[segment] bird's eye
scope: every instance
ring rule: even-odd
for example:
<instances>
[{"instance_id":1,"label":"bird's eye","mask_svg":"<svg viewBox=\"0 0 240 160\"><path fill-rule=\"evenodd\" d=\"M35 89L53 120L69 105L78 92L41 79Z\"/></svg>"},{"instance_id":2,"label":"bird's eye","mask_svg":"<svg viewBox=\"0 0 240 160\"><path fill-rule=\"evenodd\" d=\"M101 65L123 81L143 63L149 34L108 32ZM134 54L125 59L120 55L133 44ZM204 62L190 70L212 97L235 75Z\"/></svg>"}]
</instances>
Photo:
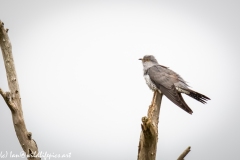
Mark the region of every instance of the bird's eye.
<instances>
[{"instance_id":1,"label":"bird's eye","mask_svg":"<svg viewBox=\"0 0 240 160\"><path fill-rule=\"evenodd\" d=\"M148 59L150 58L148 58L144 59L145 62L150 60Z\"/></svg>"}]
</instances>

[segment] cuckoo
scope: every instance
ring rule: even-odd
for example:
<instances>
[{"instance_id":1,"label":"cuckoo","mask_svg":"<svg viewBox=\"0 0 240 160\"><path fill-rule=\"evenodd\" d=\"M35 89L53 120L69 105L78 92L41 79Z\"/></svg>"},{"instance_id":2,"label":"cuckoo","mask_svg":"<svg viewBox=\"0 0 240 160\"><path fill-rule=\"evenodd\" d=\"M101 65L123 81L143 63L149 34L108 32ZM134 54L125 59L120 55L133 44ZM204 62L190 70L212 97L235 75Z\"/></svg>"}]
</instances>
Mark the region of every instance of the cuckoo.
<instances>
[{"instance_id":1,"label":"cuckoo","mask_svg":"<svg viewBox=\"0 0 240 160\"><path fill-rule=\"evenodd\" d=\"M211 100L208 97L189 88L188 84L187 83L180 75L173 71L169 69L169 68L159 64L153 55L147 55L143 56L145 57L138 59L142 61L143 67L144 77L148 86L151 90L160 92L164 95L175 104L190 114L194 113L193 112L189 106L186 103L183 98L181 94L183 93L187 95L204 104L205 104L207 100Z\"/></svg>"}]
</instances>

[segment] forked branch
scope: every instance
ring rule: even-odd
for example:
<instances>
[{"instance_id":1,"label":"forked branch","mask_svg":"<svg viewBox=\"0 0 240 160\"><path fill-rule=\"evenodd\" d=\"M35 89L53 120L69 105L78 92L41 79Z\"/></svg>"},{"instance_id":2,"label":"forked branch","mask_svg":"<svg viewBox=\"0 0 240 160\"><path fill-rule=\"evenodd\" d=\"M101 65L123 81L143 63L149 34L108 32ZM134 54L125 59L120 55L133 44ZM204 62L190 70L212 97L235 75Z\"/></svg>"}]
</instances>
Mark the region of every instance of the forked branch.
<instances>
[{"instance_id":1,"label":"forked branch","mask_svg":"<svg viewBox=\"0 0 240 160\"><path fill-rule=\"evenodd\" d=\"M40 157L37 157L38 151L37 145L35 141L32 139L32 135L30 131L29 133L26 128L23 116L21 101L20 92L18 84L17 76L14 63L12 52L12 47L7 33L8 31L9 30L4 28L4 24L1 20L0 23L0 45L2 52L4 62L5 66L8 84L10 92L5 92L1 89L0 88L0 93L3 98L11 111L12 115L13 122L14 128L20 144L23 149L25 152L28 159L35 160L40 160Z\"/></svg>"}]
</instances>

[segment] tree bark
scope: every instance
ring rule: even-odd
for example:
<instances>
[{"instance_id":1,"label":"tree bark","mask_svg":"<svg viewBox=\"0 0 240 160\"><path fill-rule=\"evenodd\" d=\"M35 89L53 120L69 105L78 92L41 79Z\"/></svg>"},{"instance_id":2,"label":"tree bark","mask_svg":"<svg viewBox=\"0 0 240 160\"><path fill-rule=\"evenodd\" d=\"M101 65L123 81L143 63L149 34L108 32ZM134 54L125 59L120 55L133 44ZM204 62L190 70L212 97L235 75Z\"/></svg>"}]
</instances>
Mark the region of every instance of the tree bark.
<instances>
[{"instance_id":1,"label":"tree bark","mask_svg":"<svg viewBox=\"0 0 240 160\"><path fill-rule=\"evenodd\" d=\"M151 105L149 107L147 117L143 117L142 120L142 125L141 123L142 130L140 135L140 139L138 149L138 160L155 160L156 158L157 147L158 135L158 126L160 111L162 98L163 94L158 92L159 91L155 91L153 97ZM179 157L177 160L184 160L184 158L190 151L190 147L188 147Z\"/></svg>"},{"instance_id":2,"label":"tree bark","mask_svg":"<svg viewBox=\"0 0 240 160\"><path fill-rule=\"evenodd\" d=\"M140 137L138 152L138 160L155 160L156 158L157 145L158 137L158 126L160 110L161 102L162 98L162 94L156 91L155 90L151 105L149 107L147 117L143 117L142 119L142 123L141 125L142 129Z\"/></svg>"},{"instance_id":3,"label":"tree bark","mask_svg":"<svg viewBox=\"0 0 240 160\"><path fill-rule=\"evenodd\" d=\"M0 23L0 45L2 52L4 62L5 66L8 83L8 84L10 91L8 92L4 92L0 87L0 93L10 110L11 110L14 128L20 144L23 150L25 151L27 159L36 160L40 160L40 157L37 156L38 152L38 148L36 143L32 138L32 133L27 131L26 126L24 120L21 102L20 92L14 62L12 52L12 47L7 33L9 29L4 29L4 24L1 20Z\"/></svg>"}]
</instances>

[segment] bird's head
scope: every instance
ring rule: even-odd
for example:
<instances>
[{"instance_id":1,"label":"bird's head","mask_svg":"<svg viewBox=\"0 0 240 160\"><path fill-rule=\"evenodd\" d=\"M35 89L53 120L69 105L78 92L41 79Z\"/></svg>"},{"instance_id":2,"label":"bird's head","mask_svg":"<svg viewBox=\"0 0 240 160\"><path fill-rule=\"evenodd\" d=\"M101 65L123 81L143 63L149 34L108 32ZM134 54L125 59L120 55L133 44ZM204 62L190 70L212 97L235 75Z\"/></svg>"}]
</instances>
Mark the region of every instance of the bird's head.
<instances>
[{"instance_id":1,"label":"bird's head","mask_svg":"<svg viewBox=\"0 0 240 160\"><path fill-rule=\"evenodd\" d=\"M149 63L152 64L150 63L157 64L159 63L157 61L153 55L145 55L144 57L139 59L140 60L141 60L143 64L145 63Z\"/></svg>"},{"instance_id":2,"label":"bird's head","mask_svg":"<svg viewBox=\"0 0 240 160\"><path fill-rule=\"evenodd\" d=\"M152 55L145 55L144 57L139 59L140 61L141 59L144 69L145 70L146 70L151 67L155 65L158 65L158 63L154 56Z\"/></svg>"}]
</instances>

